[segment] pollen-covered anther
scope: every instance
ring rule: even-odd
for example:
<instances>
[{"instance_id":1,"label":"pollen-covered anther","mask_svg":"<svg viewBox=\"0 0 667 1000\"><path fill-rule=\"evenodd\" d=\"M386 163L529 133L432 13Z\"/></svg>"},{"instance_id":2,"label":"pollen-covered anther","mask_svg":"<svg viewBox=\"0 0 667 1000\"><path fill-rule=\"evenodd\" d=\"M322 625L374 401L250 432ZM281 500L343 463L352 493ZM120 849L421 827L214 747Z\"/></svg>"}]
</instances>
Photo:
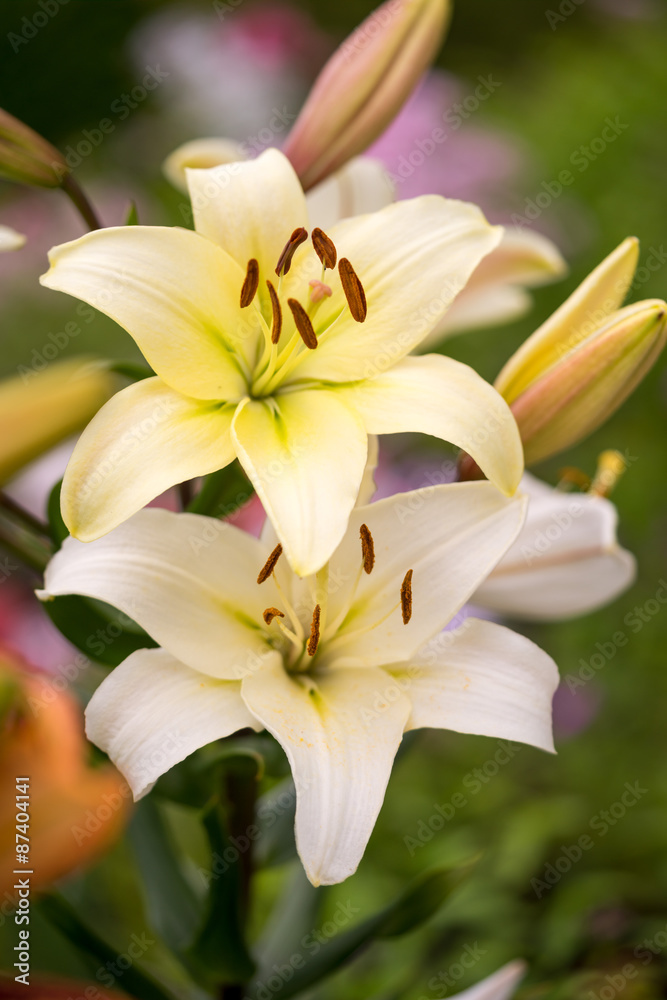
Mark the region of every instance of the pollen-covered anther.
<instances>
[{"instance_id":1,"label":"pollen-covered anther","mask_svg":"<svg viewBox=\"0 0 667 1000\"><path fill-rule=\"evenodd\" d=\"M241 290L240 299L240 304L241 308L247 308L252 302L257 292L259 281L259 265L257 259L252 258L248 262L246 276Z\"/></svg>"},{"instance_id":2,"label":"pollen-covered anther","mask_svg":"<svg viewBox=\"0 0 667 1000\"><path fill-rule=\"evenodd\" d=\"M280 338L282 327L282 311L278 295L271 281L267 279L267 284L272 310L272 320L271 341L274 345L278 343Z\"/></svg>"},{"instance_id":3,"label":"pollen-covered anther","mask_svg":"<svg viewBox=\"0 0 667 1000\"><path fill-rule=\"evenodd\" d=\"M339 274L346 299L354 320L360 323L365 321L367 314L367 301L363 286L350 261L346 258L341 258L338 265Z\"/></svg>"},{"instance_id":4,"label":"pollen-covered anther","mask_svg":"<svg viewBox=\"0 0 667 1000\"><path fill-rule=\"evenodd\" d=\"M284 618L285 616L283 612L278 609L274 607L270 607L265 609L263 613L263 619L267 625L271 625L271 624L275 618Z\"/></svg>"},{"instance_id":5,"label":"pollen-covered anther","mask_svg":"<svg viewBox=\"0 0 667 1000\"><path fill-rule=\"evenodd\" d=\"M314 656L319 644L320 634L320 624L321 608L319 604L317 604L313 612L310 633L306 649L309 656Z\"/></svg>"},{"instance_id":6,"label":"pollen-covered anther","mask_svg":"<svg viewBox=\"0 0 667 1000\"><path fill-rule=\"evenodd\" d=\"M313 230L311 238L316 253L324 267L331 269L335 268L337 261L337 250L332 240L318 227Z\"/></svg>"},{"instance_id":7,"label":"pollen-covered anther","mask_svg":"<svg viewBox=\"0 0 667 1000\"><path fill-rule=\"evenodd\" d=\"M405 575L401 588L400 598L403 624L407 625L411 618L412 614L412 583L413 571L411 568Z\"/></svg>"},{"instance_id":8,"label":"pollen-covered anther","mask_svg":"<svg viewBox=\"0 0 667 1000\"><path fill-rule=\"evenodd\" d=\"M363 568L366 574L370 574L374 568L375 560L375 554L373 537L367 525L363 523L360 527L360 534L362 550Z\"/></svg>"},{"instance_id":9,"label":"pollen-covered anther","mask_svg":"<svg viewBox=\"0 0 667 1000\"><path fill-rule=\"evenodd\" d=\"M290 298L288 304L292 313L298 331L306 347L312 350L317 348L318 344L317 338L311 321L305 309L296 299Z\"/></svg>"},{"instance_id":10,"label":"pollen-covered anther","mask_svg":"<svg viewBox=\"0 0 667 1000\"><path fill-rule=\"evenodd\" d=\"M257 583L260 584L264 583L271 575L282 553L283 549L282 545L279 543L270 554L265 564L261 570L257 578Z\"/></svg>"},{"instance_id":11,"label":"pollen-covered anther","mask_svg":"<svg viewBox=\"0 0 667 1000\"><path fill-rule=\"evenodd\" d=\"M279 258L275 271L278 276L287 274L290 270L294 254L299 246L307 240L308 236L307 229L300 227L293 231Z\"/></svg>"},{"instance_id":12,"label":"pollen-covered anther","mask_svg":"<svg viewBox=\"0 0 667 1000\"><path fill-rule=\"evenodd\" d=\"M313 279L309 283L311 290L309 298L311 304L318 304L332 295L332 290L330 286L317 279Z\"/></svg>"}]
</instances>

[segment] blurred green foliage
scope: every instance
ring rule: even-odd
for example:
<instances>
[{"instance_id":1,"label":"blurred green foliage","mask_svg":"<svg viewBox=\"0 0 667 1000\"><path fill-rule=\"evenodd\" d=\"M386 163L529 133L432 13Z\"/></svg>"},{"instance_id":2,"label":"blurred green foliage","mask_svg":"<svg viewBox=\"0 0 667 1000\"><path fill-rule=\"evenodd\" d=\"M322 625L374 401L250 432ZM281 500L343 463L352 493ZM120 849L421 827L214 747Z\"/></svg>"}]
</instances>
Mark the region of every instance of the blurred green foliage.
<instances>
[{"instance_id":1,"label":"blurred green foliage","mask_svg":"<svg viewBox=\"0 0 667 1000\"><path fill-rule=\"evenodd\" d=\"M654 600L666 576L667 524L665 501L667 386L663 363L611 421L566 459L590 473L602 449L616 447L631 457L630 468L616 491L622 543L637 555L640 575L632 589L608 608L570 624L519 627L553 655L570 684L560 699L559 719L589 712L591 721L575 734L560 733L556 758L525 747L499 765L495 740L425 732L397 764L378 824L358 874L341 886L317 892L312 929L323 928L342 905L351 909L350 927L399 895L409 879L430 868L461 862L482 851L480 864L428 925L403 938L378 942L315 996L415 1000L448 996L515 957L526 957L531 969L520 996L526 1000L591 997L649 1000L667 995L667 788L665 707L667 703L667 606ZM602 3L586 0L552 30L545 14L562 6L558 0L460 0L440 64L468 80L491 73L503 84L476 115L475 124L505 130L529 152L528 165L511 196L517 213L571 163L572 154L598 136L608 116L627 125L617 141L575 176L575 183L541 215L536 227L557 234L573 268L565 283L538 292L532 315L508 328L458 337L446 345L449 352L493 378L510 352L551 312L597 262L630 232L641 238L642 266L653 249L666 258L633 293L640 299L667 293L667 121L667 23L663 4L655 20L606 16ZM154 0L70 1L43 31L14 55L5 38L37 7L27 0L0 5L0 36L5 50L0 69L1 104L59 144L98 121L112 100L133 82L123 41L146 12L165 5ZM64 891L79 913L121 951L132 933L153 933L144 922L139 873L129 846L124 842L94 872L70 881ZM44 292L8 303L3 320L2 368L9 374L73 314L71 302ZM79 957L37 913L32 967L95 979L98 966ZM128 338L106 320L85 318L72 351L96 350L136 359ZM172 833L189 852L187 876L194 885L207 856L190 809L163 805ZM370 10L366 0L340 0L334 6L300 0L322 26L341 38ZM257 879L253 925L259 934L270 903L294 889L289 865L264 870ZM144 959L148 972L176 983L182 976L160 943ZM166 219L177 224L176 201L157 176L150 189ZM6 920L0 928L0 951L7 963L14 942L13 925ZM291 948L311 953L316 939L297 926ZM634 805L620 807L627 783L642 789ZM560 465L556 459L539 472L554 483ZM6 184L0 192L0 210L15 192ZM100 157L83 170L93 176L103 168ZM210 5L191 3L189 9L210 10ZM412 440L396 448L425 446ZM460 960L475 953L469 969Z\"/></svg>"}]
</instances>

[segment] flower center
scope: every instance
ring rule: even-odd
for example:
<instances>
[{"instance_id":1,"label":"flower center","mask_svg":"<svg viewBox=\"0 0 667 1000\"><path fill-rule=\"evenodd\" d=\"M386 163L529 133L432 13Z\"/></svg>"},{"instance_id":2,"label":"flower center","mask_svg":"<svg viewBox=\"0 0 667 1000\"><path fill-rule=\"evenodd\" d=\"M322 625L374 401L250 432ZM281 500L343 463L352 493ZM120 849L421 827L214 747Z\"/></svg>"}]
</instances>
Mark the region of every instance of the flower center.
<instances>
[{"instance_id":1,"label":"flower center","mask_svg":"<svg viewBox=\"0 0 667 1000\"><path fill-rule=\"evenodd\" d=\"M289 237L279 257L275 270L277 282L265 277L267 294L259 295L261 280L259 263L254 257L248 261L245 278L240 293L240 308L255 310L265 342L259 346L256 362L248 380L250 397L260 399L271 395L290 377L306 352L317 349L320 342L336 324L347 308L355 322L364 323L368 310L364 287L351 262L346 258L338 259L338 252L331 238L318 227L311 234L312 245L322 265L321 278L310 281L303 299L290 297L284 300L282 292L283 277L290 272L296 250L309 238L305 228L297 228ZM328 271L335 272L337 266L339 282L347 304L335 312L328 311L324 319L318 323L317 316L323 304L334 294L331 285L324 281Z\"/></svg>"},{"instance_id":2,"label":"flower center","mask_svg":"<svg viewBox=\"0 0 667 1000\"><path fill-rule=\"evenodd\" d=\"M272 576L280 598L281 607L268 606L263 613L264 631L268 642L282 653L285 668L289 674L304 674L310 672L320 658L324 648L337 634L350 615L362 575L371 575L375 565L375 549L373 537L367 524L360 526L361 560L353 583L342 606L334 617L328 616L328 599L330 588L328 563L313 577L309 578L310 600L295 606L277 578L275 570L283 550L279 543L272 552L256 578L259 586ZM400 607L403 624L408 625L412 615L412 584L413 570L409 569L401 583L399 600L376 621L354 630L345 629L346 638L359 636L373 630Z\"/></svg>"}]
</instances>

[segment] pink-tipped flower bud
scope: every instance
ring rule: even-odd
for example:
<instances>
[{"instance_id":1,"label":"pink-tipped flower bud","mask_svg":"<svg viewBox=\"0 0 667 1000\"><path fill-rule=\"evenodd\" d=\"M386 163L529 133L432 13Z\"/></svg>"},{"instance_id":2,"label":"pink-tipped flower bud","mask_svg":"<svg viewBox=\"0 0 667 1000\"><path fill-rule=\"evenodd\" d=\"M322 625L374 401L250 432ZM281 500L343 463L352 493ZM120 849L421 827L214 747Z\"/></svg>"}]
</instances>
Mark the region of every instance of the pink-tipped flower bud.
<instances>
[{"instance_id":1,"label":"pink-tipped flower bud","mask_svg":"<svg viewBox=\"0 0 667 1000\"><path fill-rule=\"evenodd\" d=\"M50 188L60 187L68 176L70 171L61 153L31 128L4 110L0 108L0 177L13 181L29 185Z\"/></svg>"}]
</instances>

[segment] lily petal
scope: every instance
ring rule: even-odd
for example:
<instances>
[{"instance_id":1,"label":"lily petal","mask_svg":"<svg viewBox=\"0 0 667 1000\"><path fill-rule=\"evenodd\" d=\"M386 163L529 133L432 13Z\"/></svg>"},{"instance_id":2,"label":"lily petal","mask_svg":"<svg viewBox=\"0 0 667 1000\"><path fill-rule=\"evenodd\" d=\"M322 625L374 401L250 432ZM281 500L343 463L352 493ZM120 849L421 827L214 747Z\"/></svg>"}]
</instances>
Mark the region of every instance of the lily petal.
<instances>
[{"instance_id":1,"label":"lily petal","mask_svg":"<svg viewBox=\"0 0 667 1000\"><path fill-rule=\"evenodd\" d=\"M86 732L89 739L106 752L126 779L136 800L146 794L159 777L199 748L246 727L261 729L241 698L239 682L214 679L186 666L161 648L136 651L106 677L93 696L86 710Z\"/></svg>"},{"instance_id":2,"label":"lily petal","mask_svg":"<svg viewBox=\"0 0 667 1000\"><path fill-rule=\"evenodd\" d=\"M520 619L557 620L578 617L609 603L632 584L636 573L635 558L619 546L615 537L618 517L614 504L602 497L560 492L549 488L527 475L521 485L530 495L527 519L517 539L473 597L473 603Z\"/></svg>"},{"instance_id":3,"label":"lily petal","mask_svg":"<svg viewBox=\"0 0 667 1000\"><path fill-rule=\"evenodd\" d=\"M397 660L407 660L452 619L496 564L518 534L525 516L526 498L507 499L488 481L435 486L391 497L353 511L346 537L330 562L330 578L343 584L329 596L328 621L332 622L344 612L349 593L348 581L354 581L361 564L360 526L366 523L374 539L375 565L370 575L362 574L350 612L322 653L331 665L372 667L386 665L388 653ZM401 581L412 568L412 619L404 626L398 605Z\"/></svg>"},{"instance_id":4,"label":"lily petal","mask_svg":"<svg viewBox=\"0 0 667 1000\"><path fill-rule=\"evenodd\" d=\"M523 452L518 428L509 408L500 395L471 368L441 354L406 358L384 374L341 390L342 397L359 412L370 434L383 434L416 431L433 435L456 445L472 456L488 478L508 496L517 489L523 470Z\"/></svg>"},{"instance_id":5,"label":"lily petal","mask_svg":"<svg viewBox=\"0 0 667 1000\"><path fill-rule=\"evenodd\" d=\"M208 169L220 165L247 159L243 145L233 140L213 137L191 140L181 145L170 154L163 163L162 168L165 177L179 190L183 193L188 194L188 186L186 174L186 168L195 169Z\"/></svg>"},{"instance_id":6,"label":"lily petal","mask_svg":"<svg viewBox=\"0 0 667 1000\"><path fill-rule=\"evenodd\" d=\"M495 623L469 618L457 630L442 632L405 665L391 670L413 705L407 729L438 728L522 742L554 753L552 730L552 699L559 682L558 670L551 657L525 637Z\"/></svg>"},{"instance_id":7,"label":"lily petal","mask_svg":"<svg viewBox=\"0 0 667 1000\"><path fill-rule=\"evenodd\" d=\"M76 594L108 602L133 619L172 655L191 668L219 679L234 680L260 668L271 652L255 622L261 621L263 609L279 601L272 579L259 588L255 579L266 559L267 551L258 540L228 524L191 514L179 514L156 508L143 510L103 538L86 544L69 538L47 566L41 599L67 594Z\"/></svg>"},{"instance_id":8,"label":"lily petal","mask_svg":"<svg viewBox=\"0 0 667 1000\"><path fill-rule=\"evenodd\" d=\"M294 170L285 156L275 149L269 149L253 160L224 164L207 170L187 169L186 173L197 232L223 248L245 271L248 261L253 258L258 260L261 275L260 292L265 295L265 279L273 276L281 253L291 234L298 227L308 227L308 217L304 193Z\"/></svg>"},{"instance_id":9,"label":"lily petal","mask_svg":"<svg viewBox=\"0 0 667 1000\"><path fill-rule=\"evenodd\" d=\"M397 690L393 679L381 670L338 671L317 676L314 680L289 676L277 665L243 681L242 695L251 712L281 744L289 760L297 792L296 829L297 847L308 878L315 885L337 884L351 875L359 864L381 806L394 759L410 709L409 701Z\"/></svg>"},{"instance_id":10,"label":"lily petal","mask_svg":"<svg viewBox=\"0 0 667 1000\"><path fill-rule=\"evenodd\" d=\"M539 329L529 337L503 368L494 385L509 403L513 402L539 374L558 361L580 341L620 307L630 287L638 261L639 244L636 238L630 237L622 242L582 283Z\"/></svg>"},{"instance_id":11,"label":"lily petal","mask_svg":"<svg viewBox=\"0 0 667 1000\"><path fill-rule=\"evenodd\" d=\"M171 486L219 470L234 460L235 455L229 432L233 411L218 404L189 399L165 385L158 377L134 383L112 397L93 418L78 441L64 477L61 500L63 517L72 534L84 541L89 541L111 530Z\"/></svg>"},{"instance_id":12,"label":"lily petal","mask_svg":"<svg viewBox=\"0 0 667 1000\"><path fill-rule=\"evenodd\" d=\"M27 240L26 236L5 225L0 225L0 252L17 250L23 247Z\"/></svg>"},{"instance_id":13,"label":"lily petal","mask_svg":"<svg viewBox=\"0 0 667 1000\"><path fill-rule=\"evenodd\" d=\"M306 197L310 223L327 231L343 219L380 210L393 203L395 196L394 187L383 164L372 157L355 157L333 175L310 190Z\"/></svg>"},{"instance_id":14,"label":"lily petal","mask_svg":"<svg viewBox=\"0 0 667 1000\"><path fill-rule=\"evenodd\" d=\"M346 529L349 515L357 499L367 457L367 436L361 420L336 393L323 390L307 390L280 395L270 402L251 401L238 409L232 424L232 434L238 456L274 526L290 563L297 574L306 576L319 570L340 542Z\"/></svg>"},{"instance_id":15,"label":"lily petal","mask_svg":"<svg viewBox=\"0 0 667 1000\"><path fill-rule=\"evenodd\" d=\"M378 376L414 349L439 322L482 258L496 247L502 235L501 227L491 227L476 206L435 196L425 196L390 205L381 211L343 221L328 232L340 255L350 260L364 287L368 304L368 314L362 328L352 319L338 283L334 283L333 295L320 305L317 315L317 328L320 341L317 350L307 353L295 370L294 377L341 382ZM307 269L305 258L300 271L287 276L293 280L290 288L296 292L295 283L304 276L319 277ZM313 270L319 262L313 253ZM322 333L336 319L336 324Z\"/></svg>"},{"instance_id":16,"label":"lily petal","mask_svg":"<svg viewBox=\"0 0 667 1000\"><path fill-rule=\"evenodd\" d=\"M526 972L526 964L519 959L509 963L492 975L467 990L457 994L454 1000L510 1000Z\"/></svg>"},{"instance_id":17,"label":"lily petal","mask_svg":"<svg viewBox=\"0 0 667 1000\"><path fill-rule=\"evenodd\" d=\"M163 227L128 226L98 230L49 251L50 270L39 279L42 285L82 299L117 322L129 332L152 367L165 382L184 394L200 399L237 400L244 395L246 383L232 349L239 351L254 343L259 327L254 315L240 314L239 297L245 274L225 252L189 230Z\"/></svg>"}]
</instances>

